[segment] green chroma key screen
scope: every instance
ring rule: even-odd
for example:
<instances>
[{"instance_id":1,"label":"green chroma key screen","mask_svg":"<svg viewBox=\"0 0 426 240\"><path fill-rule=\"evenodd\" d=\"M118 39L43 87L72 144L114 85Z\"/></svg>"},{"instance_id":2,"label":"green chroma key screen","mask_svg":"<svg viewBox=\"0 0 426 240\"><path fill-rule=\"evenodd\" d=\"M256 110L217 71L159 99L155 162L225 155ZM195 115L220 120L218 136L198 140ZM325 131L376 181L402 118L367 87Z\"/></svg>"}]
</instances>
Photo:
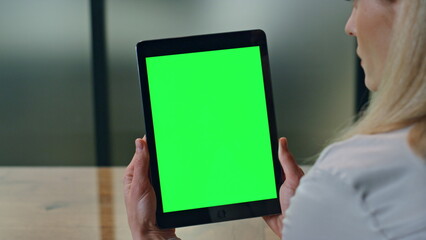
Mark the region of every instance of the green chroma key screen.
<instances>
[{"instance_id":1,"label":"green chroma key screen","mask_svg":"<svg viewBox=\"0 0 426 240\"><path fill-rule=\"evenodd\" d=\"M163 208L164 213L170 212L239 203L277 198L269 130L260 51L258 46L160 56L146 58L147 71L150 96Z\"/></svg>"}]
</instances>

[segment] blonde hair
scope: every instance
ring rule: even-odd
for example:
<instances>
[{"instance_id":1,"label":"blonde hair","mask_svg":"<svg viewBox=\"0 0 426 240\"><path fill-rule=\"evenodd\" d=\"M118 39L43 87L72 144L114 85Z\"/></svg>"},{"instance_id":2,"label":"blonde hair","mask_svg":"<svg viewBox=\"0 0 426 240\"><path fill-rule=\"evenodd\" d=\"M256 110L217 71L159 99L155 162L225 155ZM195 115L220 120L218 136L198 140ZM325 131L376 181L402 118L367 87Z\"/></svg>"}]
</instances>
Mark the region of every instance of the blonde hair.
<instances>
[{"instance_id":1,"label":"blonde hair","mask_svg":"<svg viewBox=\"0 0 426 240\"><path fill-rule=\"evenodd\" d=\"M410 146L416 154L426 159L426 0L405 0L401 2L401 8L397 15L389 52L378 91L372 95L369 106L357 122L348 129L338 140L344 140L356 134L374 134L387 132L407 127L412 125L408 138Z\"/></svg>"}]
</instances>

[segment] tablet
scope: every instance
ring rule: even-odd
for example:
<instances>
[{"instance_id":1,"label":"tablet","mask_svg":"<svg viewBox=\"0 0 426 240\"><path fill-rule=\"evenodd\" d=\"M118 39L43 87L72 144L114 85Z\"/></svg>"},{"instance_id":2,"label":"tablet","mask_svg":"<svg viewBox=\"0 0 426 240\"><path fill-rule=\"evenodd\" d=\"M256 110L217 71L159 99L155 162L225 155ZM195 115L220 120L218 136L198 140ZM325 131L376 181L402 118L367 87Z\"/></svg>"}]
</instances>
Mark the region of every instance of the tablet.
<instances>
[{"instance_id":1,"label":"tablet","mask_svg":"<svg viewBox=\"0 0 426 240\"><path fill-rule=\"evenodd\" d=\"M280 213L278 194L282 181L281 170L277 155L277 139L266 39L264 32L260 30L245 31L146 41L139 42L136 46L147 140L150 157L151 182L156 193L157 201L157 223L160 228L169 228L255 217Z\"/></svg>"}]
</instances>

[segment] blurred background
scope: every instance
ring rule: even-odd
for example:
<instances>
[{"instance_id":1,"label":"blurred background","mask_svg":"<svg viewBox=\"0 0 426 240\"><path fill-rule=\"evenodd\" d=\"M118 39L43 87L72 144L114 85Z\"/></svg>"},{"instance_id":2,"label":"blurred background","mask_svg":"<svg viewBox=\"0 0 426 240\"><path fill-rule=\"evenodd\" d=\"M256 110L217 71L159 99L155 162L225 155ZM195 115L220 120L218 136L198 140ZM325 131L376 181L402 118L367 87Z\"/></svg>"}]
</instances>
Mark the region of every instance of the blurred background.
<instances>
[{"instance_id":1,"label":"blurred background","mask_svg":"<svg viewBox=\"0 0 426 240\"><path fill-rule=\"evenodd\" d=\"M0 0L0 166L118 166L127 165L133 155L134 139L143 136L145 132L136 62L135 44L141 40L254 29L263 29L267 34L271 68L274 100L279 135L288 137L291 150L300 163L320 152L329 139L333 137L342 126L351 122L365 91L358 88L358 83L362 82L356 57L354 39L345 35L344 27L352 7L350 3L340 0L115 0L97 1L93 0Z\"/></svg>"}]
</instances>

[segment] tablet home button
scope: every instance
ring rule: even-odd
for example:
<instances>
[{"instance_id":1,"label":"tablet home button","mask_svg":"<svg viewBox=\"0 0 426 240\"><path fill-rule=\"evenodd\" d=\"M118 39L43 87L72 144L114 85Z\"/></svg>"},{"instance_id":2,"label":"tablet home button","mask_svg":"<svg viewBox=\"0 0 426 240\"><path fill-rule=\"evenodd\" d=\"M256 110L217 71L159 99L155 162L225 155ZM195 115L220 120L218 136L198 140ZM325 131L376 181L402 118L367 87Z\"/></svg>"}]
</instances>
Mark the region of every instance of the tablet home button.
<instances>
[{"instance_id":1,"label":"tablet home button","mask_svg":"<svg viewBox=\"0 0 426 240\"><path fill-rule=\"evenodd\" d=\"M218 210L217 213L217 218L220 219L227 217L226 216L226 211L224 210Z\"/></svg>"}]
</instances>

